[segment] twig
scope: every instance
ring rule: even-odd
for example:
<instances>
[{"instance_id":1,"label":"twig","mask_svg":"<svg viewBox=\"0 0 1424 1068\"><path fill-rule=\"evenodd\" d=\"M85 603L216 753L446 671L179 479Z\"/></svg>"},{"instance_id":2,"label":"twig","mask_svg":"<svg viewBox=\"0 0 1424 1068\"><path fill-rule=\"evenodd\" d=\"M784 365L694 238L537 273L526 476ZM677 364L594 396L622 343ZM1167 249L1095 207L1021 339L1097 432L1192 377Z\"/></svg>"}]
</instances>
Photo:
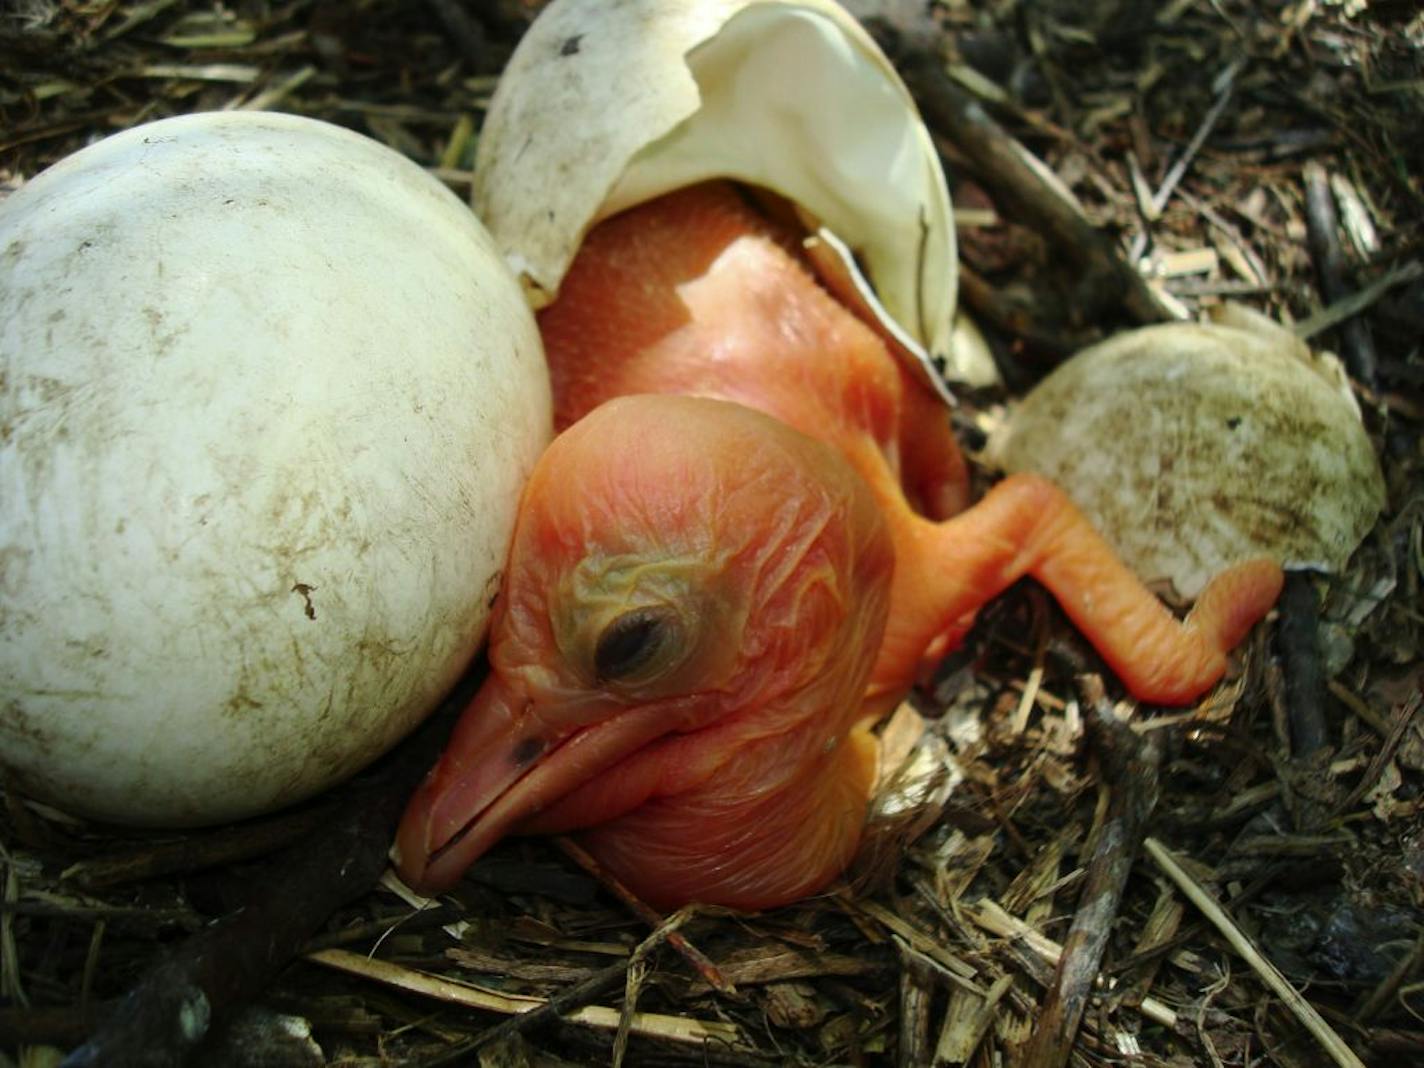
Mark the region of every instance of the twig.
<instances>
[{"instance_id":1,"label":"twig","mask_svg":"<svg viewBox=\"0 0 1424 1068\"><path fill-rule=\"evenodd\" d=\"M901 941L895 940L900 953L901 965L899 988L899 1025L896 1063L901 1068L915 1068L932 1062L932 1052L930 1037L930 1013L934 990L933 979L924 959Z\"/></svg>"},{"instance_id":2,"label":"twig","mask_svg":"<svg viewBox=\"0 0 1424 1068\"><path fill-rule=\"evenodd\" d=\"M1150 206L1155 216L1160 216L1173 193L1223 113L1232 96L1236 75L1244 64L1244 59L1238 59L1228 66L1220 78L1221 85L1216 99L1190 141L1169 169L1162 183L1151 198ZM1134 262L1141 257L1146 248L1148 237L1145 230L1134 239L1129 261Z\"/></svg>"},{"instance_id":3,"label":"twig","mask_svg":"<svg viewBox=\"0 0 1424 1068\"><path fill-rule=\"evenodd\" d=\"M467 1041L459 1043L426 1062L428 1068L455 1062L468 1063L471 1054L485 1047L502 1041L514 1035L543 1026L584 1006L591 1000L617 985L623 980L630 961L626 958L597 971L528 1011L518 1012Z\"/></svg>"},{"instance_id":4,"label":"twig","mask_svg":"<svg viewBox=\"0 0 1424 1068\"><path fill-rule=\"evenodd\" d=\"M1300 760L1326 747L1329 742L1324 713L1325 684L1317 632L1318 606L1311 573L1294 571L1288 573L1280 600L1280 621L1277 631L1277 643L1283 662L1285 698L1292 757Z\"/></svg>"},{"instance_id":5,"label":"twig","mask_svg":"<svg viewBox=\"0 0 1424 1068\"><path fill-rule=\"evenodd\" d=\"M1063 950L1060 945L1004 910L997 902L986 899L965 908L966 913L976 925L989 932L1020 943L1036 956L1052 965L1056 965L1061 958ZM1166 1004L1152 997L1144 997L1136 1007L1144 1017L1174 1031L1178 1021L1177 1013Z\"/></svg>"},{"instance_id":6,"label":"twig","mask_svg":"<svg viewBox=\"0 0 1424 1068\"><path fill-rule=\"evenodd\" d=\"M908 58L901 70L929 123L958 147L980 175L1006 213L1041 233L1055 248L1082 269L1076 295L1084 322L1094 321L1105 311L1121 306L1139 323L1158 322L1172 317L1142 277L1121 257L1110 240L1094 228L1072 198L1047 168L995 123L977 101L952 83L935 57L920 55Z\"/></svg>"},{"instance_id":7,"label":"twig","mask_svg":"<svg viewBox=\"0 0 1424 1068\"><path fill-rule=\"evenodd\" d=\"M1424 1056L1424 1033L1392 1029L1376 1029L1371 1032L1370 1039L1371 1050L1383 1057L1399 1057L1417 1059ZM1410 1063L1409 1059L1401 1063Z\"/></svg>"},{"instance_id":8,"label":"twig","mask_svg":"<svg viewBox=\"0 0 1424 1068\"><path fill-rule=\"evenodd\" d=\"M387 916L366 922L343 927L311 939L304 948L309 951L325 948L334 948L386 937L395 931L407 933L428 928L448 925L460 918L460 911L452 905L438 905L433 904L429 907L403 913L397 917Z\"/></svg>"},{"instance_id":9,"label":"twig","mask_svg":"<svg viewBox=\"0 0 1424 1068\"><path fill-rule=\"evenodd\" d=\"M1319 1014L1290 984L1274 965L1258 951L1249 939L1207 891L1194 880L1160 841L1149 837L1144 844L1145 850L1159 867L1224 936L1233 948L1252 968L1267 986L1279 996L1336 1063L1344 1068L1364 1068L1363 1063Z\"/></svg>"},{"instance_id":10,"label":"twig","mask_svg":"<svg viewBox=\"0 0 1424 1068\"><path fill-rule=\"evenodd\" d=\"M1392 728L1389 722L1356 694L1336 680L1331 680L1327 685L1330 693L1345 705L1371 730L1381 738L1387 738L1391 734Z\"/></svg>"},{"instance_id":11,"label":"twig","mask_svg":"<svg viewBox=\"0 0 1424 1068\"><path fill-rule=\"evenodd\" d=\"M7 912L0 913L0 998L27 1008L31 1004L22 983L13 913ZM8 854L0 850L0 858L5 861L3 868L3 881L0 885L0 899L6 906L18 903L19 893L19 880L15 865Z\"/></svg>"},{"instance_id":12,"label":"twig","mask_svg":"<svg viewBox=\"0 0 1424 1068\"><path fill-rule=\"evenodd\" d=\"M1065 357L1078 349L1085 347L1098 337L1097 333L1085 330L1074 330L1046 324L1040 321L1043 309L1033 296L1004 290L979 274L966 264L960 263L960 298L980 318L1008 335L1028 342L1035 349L1048 354Z\"/></svg>"},{"instance_id":13,"label":"twig","mask_svg":"<svg viewBox=\"0 0 1424 1068\"><path fill-rule=\"evenodd\" d=\"M1388 975L1367 995L1360 1001L1353 1015L1358 1023L1366 1026L1384 1009L1406 982L1424 966L1424 929L1421 929L1411 950L1402 957Z\"/></svg>"},{"instance_id":14,"label":"twig","mask_svg":"<svg viewBox=\"0 0 1424 1068\"><path fill-rule=\"evenodd\" d=\"M649 1016L635 1012L637 991L635 987L641 984L641 976L647 956L698 911L694 906L679 911L662 924L627 957L594 973L546 1001L533 1001L534 1007L527 1010L513 1009L514 1015L467 1041L461 1042L422 1063L428 1068L454 1063L468 1063L470 1054L518 1034L546 1025L559 1017L574 1019L573 1011L584 1007L588 1001L623 981L625 985L625 1003L617 1013L613 1059L615 1067L621 1062L628 1035L636 1029L645 1031ZM595 1009L598 1018L585 1021L601 1028L606 1013L613 1010ZM498 1011L507 1011L492 1002L475 1006ZM432 996L444 996L436 989L432 989Z\"/></svg>"},{"instance_id":15,"label":"twig","mask_svg":"<svg viewBox=\"0 0 1424 1068\"><path fill-rule=\"evenodd\" d=\"M192 872L263 856L288 845L318 828L329 826L336 820L337 807L332 804L323 804L243 824L204 835L188 836L178 841L159 843L78 862L65 870L60 877L91 891L175 874Z\"/></svg>"},{"instance_id":16,"label":"twig","mask_svg":"<svg viewBox=\"0 0 1424 1068\"><path fill-rule=\"evenodd\" d=\"M1160 752L1155 736L1140 737L1114 716L1100 679L1090 675L1079 682L1092 740L1099 756L1104 778L1112 784L1112 797L1098 847L1088 867L1079 904L1032 1035L1019 1061L1027 1068L1059 1068L1067 1063L1097 975L1118 908L1150 815L1157 802Z\"/></svg>"},{"instance_id":17,"label":"twig","mask_svg":"<svg viewBox=\"0 0 1424 1068\"><path fill-rule=\"evenodd\" d=\"M597 860L570 838L559 836L553 839L560 849L609 890L646 923L656 930L664 924L665 918L635 895L629 888L599 864ZM709 985L721 993L731 996L737 995L736 988L724 978L716 966L678 932L674 930L667 935L667 942L687 960Z\"/></svg>"},{"instance_id":18,"label":"twig","mask_svg":"<svg viewBox=\"0 0 1424 1068\"><path fill-rule=\"evenodd\" d=\"M1192 194L1188 189L1178 189L1177 197L1194 212L1199 214L1221 234L1223 241L1223 254L1241 275L1244 281L1238 284L1243 292L1253 292L1268 293L1279 287L1280 282L1270 282L1271 272L1236 225L1229 221L1207 201ZM1216 284L1220 286L1224 284L1218 280Z\"/></svg>"},{"instance_id":19,"label":"twig","mask_svg":"<svg viewBox=\"0 0 1424 1068\"><path fill-rule=\"evenodd\" d=\"M93 40L91 47L106 44L142 25L176 4L179 0L149 0L149 2L132 5L128 10L125 18L117 25L107 29Z\"/></svg>"},{"instance_id":20,"label":"twig","mask_svg":"<svg viewBox=\"0 0 1424 1068\"><path fill-rule=\"evenodd\" d=\"M626 1051L633 1020L636 1014L637 1001L650 967L649 958L658 947L674 937L678 929L698 914L701 906L693 905L679 910L660 925L635 950L629 960L625 981L624 1002L620 1010L619 1020L612 1053L612 1068L621 1068Z\"/></svg>"},{"instance_id":21,"label":"twig","mask_svg":"<svg viewBox=\"0 0 1424 1068\"><path fill-rule=\"evenodd\" d=\"M228 106L243 110L268 110L275 109L298 89L318 73L317 68L309 64L283 76L278 82L269 85L250 99L240 103L233 101Z\"/></svg>"},{"instance_id":22,"label":"twig","mask_svg":"<svg viewBox=\"0 0 1424 1068\"><path fill-rule=\"evenodd\" d=\"M1424 702L1424 695L1416 692L1401 706L1384 740L1355 786L1336 808L1333 816L1338 817L1353 808L1377 783L1385 768L1394 757L1409 728Z\"/></svg>"},{"instance_id":23,"label":"twig","mask_svg":"<svg viewBox=\"0 0 1424 1068\"><path fill-rule=\"evenodd\" d=\"M981 998L967 991L957 989L951 991L934 1055L933 1064L945 1066L968 1064L994 1021L998 1004L1014 983L1012 975L1004 974L990 987L985 998Z\"/></svg>"},{"instance_id":24,"label":"twig","mask_svg":"<svg viewBox=\"0 0 1424 1068\"><path fill-rule=\"evenodd\" d=\"M887 908L870 899L857 899L844 894L838 899L847 908L874 919L915 949L933 961L953 983L980 997L988 996L986 991L974 981L977 969L949 951L936 940Z\"/></svg>"},{"instance_id":25,"label":"twig","mask_svg":"<svg viewBox=\"0 0 1424 1068\"><path fill-rule=\"evenodd\" d=\"M6 846L21 844L37 851L50 851L74 847L70 836L59 833L54 826L38 817L25 802L24 795L12 770L7 767L0 767L0 794L3 798L4 810L11 826L12 836L8 842L0 842L0 859L4 858Z\"/></svg>"},{"instance_id":26,"label":"twig","mask_svg":"<svg viewBox=\"0 0 1424 1068\"><path fill-rule=\"evenodd\" d=\"M206 923L197 912L188 908L148 908L140 906L75 905L53 901L0 901L0 915L13 915L64 919L79 923L95 922L104 923L114 921L154 928L170 924L180 926L187 930L196 930Z\"/></svg>"},{"instance_id":27,"label":"twig","mask_svg":"<svg viewBox=\"0 0 1424 1068\"><path fill-rule=\"evenodd\" d=\"M433 762L469 696L474 679L470 679L375 772L347 788L344 818L315 832L268 863L265 877L254 880L256 891L248 904L161 957L92 1038L65 1058L62 1068L116 1065L162 1068L186 1063L211 1034L240 1007L264 990L277 969L293 957L334 910L371 889L384 869L396 821L412 789Z\"/></svg>"},{"instance_id":28,"label":"twig","mask_svg":"<svg viewBox=\"0 0 1424 1068\"><path fill-rule=\"evenodd\" d=\"M1345 279L1343 255L1339 241L1337 216L1327 173L1319 163L1311 162L1304 167L1307 226L1310 250L1315 266L1321 292L1328 305L1346 298L1349 292ZM1341 324L1342 357L1352 377L1369 391L1378 392L1377 358L1372 336L1363 320L1355 316Z\"/></svg>"},{"instance_id":29,"label":"twig","mask_svg":"<svg viewBox=\"0 0 1424 1068\"><path fill-rule=\"evenodd\" d=\"M1417 260L1411 260L1389 271L1361 289L1341 297L1319 311L1306 318L1295 323L1292 329L1296 336L1302 339L1309 339L1319 333L1345 322L1373 305L1390 289L1413 281L1424 274L1424 264Z\"/></svg>"},{"instance_id":30,"label":"twig","mask_svg":"<svg viewBox=\"0 0 1424 1068\"><path fill-rule=\"evenodd\" d=\"M317 951L306 958L316 963L392 987L465 1007L509 1015L531 1013L548 1003L544 999L503 994L347 951L333 949ZM749 1049L738 1026L733 1024L648 1013L636 1013L631 1027L635 1033L694 1044L714 1042L736 1049ZM619 1011L610 1007L585 1005L564 1017L570 1022L612 1031L618 1027ZM585 982L591 983L610 972L609 967ZM621 962L617 967L620 976L624 966Z\"/></svg>"},{"instance_id":31,"label":"twig","mask_svg":"<svg viewBox=\"0 0 1424 1068\"><path fill-rule=\"evenodd\" d=\"M1131 954L1121 966L1122 972L1119 983L1109 1002L1110 1007L1139 1004L1153 985L1159 969L1174 947L1185 908L1169 885L1161 882L1157 899L1147 920L1143 925Z\"/></svg>"}]
</instances>

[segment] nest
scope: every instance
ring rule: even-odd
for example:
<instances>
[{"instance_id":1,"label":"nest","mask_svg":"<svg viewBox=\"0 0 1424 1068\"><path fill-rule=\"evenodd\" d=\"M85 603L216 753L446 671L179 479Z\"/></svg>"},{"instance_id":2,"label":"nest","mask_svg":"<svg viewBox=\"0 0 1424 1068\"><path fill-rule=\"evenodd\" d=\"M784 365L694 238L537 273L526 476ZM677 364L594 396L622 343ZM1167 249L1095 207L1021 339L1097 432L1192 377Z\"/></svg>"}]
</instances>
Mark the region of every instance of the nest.
<instances>
[{"instance_id":1,"label":"nest","mask_svg":"<svg viewBox=\"0 0 1424 1068\"><path fill-rule=\"evenodd\" d=\"M448 712L381 765L332 796L276 817L201 833L139 834L77 822L5 789L0 846L0 1064L49 1065L108 1025L71 1063L327 1065L1096 1064L1194 1065L1399 1063L1424 1057L1424 816L1420 581L1424 574L1424 479L1421 474L1424 200L1424 20L1410 3L1074 2L857 6L903 68L947 159L961 231L965 300L986 327L1011 391L1026 388L1068 352L1168 302L1193 312L1232 298L1298 324L1344 357L1385 469L1391 505L1345 575L1293 577L1276 615L1243 650L1233 675L1197 708L1169 713L1117 703L1086 648L1039 590L1019 587L986 612L965 645L883 728L888 760L865 849L848 878L818 898L758 915L694 909L663 917L634 900L569 841L507 840L439 901L412 901L382 872L391 817L430 756ZM104 133L168 115L222 107L279 108L347 125L393 146L465 194L478 124L499 70L539 3L199 3L19 0L0 12L0 182L11 187ZM995 153L1010 134L1046 162L1086 209L1088 226L1071 222ZM956 417L971 445L1004 396L970 396Z\"/></svg>"}]
</instances>

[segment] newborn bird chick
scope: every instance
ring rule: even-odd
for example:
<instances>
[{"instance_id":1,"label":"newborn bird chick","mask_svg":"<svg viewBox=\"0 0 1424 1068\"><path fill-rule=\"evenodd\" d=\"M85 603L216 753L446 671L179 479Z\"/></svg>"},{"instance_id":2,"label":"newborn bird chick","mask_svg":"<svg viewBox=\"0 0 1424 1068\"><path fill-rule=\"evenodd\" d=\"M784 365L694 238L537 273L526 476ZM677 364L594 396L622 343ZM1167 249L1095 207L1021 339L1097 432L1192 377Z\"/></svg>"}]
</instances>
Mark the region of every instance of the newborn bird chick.
<instances>
[{"instance_id":1,"label":"newborn bird chick","mask_svg":"<svg viewBox=\"0 0 1424 1068\"><path fill-rule=\"evenodd\" d=\"M446 752L410 803L397 836L398 871L426 892L445 889L504 834L577 832L584 847L643 898L666 908L693 901L749 908L776 906L818 891L847 866L858 845L877 764L873 724L906 693L922 668L960 642L979 608L1024 575L1042 582L1137 698L1161 703L1188 703L1223 675L1226 654L1277 598L1282 574L1268 560L1238 566L1216 577L1180 623L1135 578L1060 491L1035 475L1011 475L967 511L967 474L940 402L914 381L878 335L823 291L800 257L794 236L761 217L730 185L716 182L673 193L603 222L588 235L553 304L540 314L561 431L527 483L490 635L490 675L459 723Z\"/></svg>"}]
</instances>

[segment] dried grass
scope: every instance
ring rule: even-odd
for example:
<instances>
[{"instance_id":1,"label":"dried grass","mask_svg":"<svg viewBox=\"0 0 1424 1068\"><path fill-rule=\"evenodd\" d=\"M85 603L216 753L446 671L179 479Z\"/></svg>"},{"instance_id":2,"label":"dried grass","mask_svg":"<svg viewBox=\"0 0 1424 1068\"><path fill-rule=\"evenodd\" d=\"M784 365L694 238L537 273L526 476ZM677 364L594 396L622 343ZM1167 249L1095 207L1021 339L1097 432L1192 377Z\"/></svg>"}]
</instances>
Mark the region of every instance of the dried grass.
<instances>
[{"instance_id":1,"label":"dried grass","mask_svg":"<svg viewBox=\"0 0 1424 1068\"><path fill-rule=\"evenodd\" d=\"M1424 492L1421 464L1424 208L1424 22L1409 3L999 3L939 3L929 24L883 3L881 29L942 48L948 69L1049 165L1122 249L1134 251L1158 298L1195 310L1235 297L1347 345L1315 284L1304 167L1317 164L1339 210L1344 278L1375 344L1374 380L1357 384L1386 469L1392 508L1346 574L1321 582L1318 638L1333 669L1322 707L1331 747L1292 757L1285 687L1293 653L1258 636L1235 679L1188 716L1133 712L1129 729L1161 750L1148 854L1134 857L1102 936L1105 950L1071 1050L1075 1064L1193 1065L1402 1063L1423 1059L1424 718L1420 718ZM443 903L421 910L381 887L333 917L302 959L286 968L226 1048L237 1063L363 1065L607 1063L619 1049L628 1065L1025 1064L1058 1005L1049 991L1095 863L1113 849L1113 800L1132 780L1104 773L1102 749L1084 744L1086 708L1072 679L1089 655L1044 599L1020 589L987 613L966 647L914 700L923 717L899 720L900 747L924 762L888 801L851 885L764 916L679 916L677 933L713 964L710 979L547 841L506 841ZM264 106L348 124L408 154L463 192L480 116L500 66L537 3L489 3L461 26L448 3L118 3L113 0L20 0L0 14L0 179L12 186L90 140L135 123L200 109ZM330 813L324 808L208 835L134 834L74 823L9 791L0 831L0 1063L43 1063L45 1047L72 1047L161 951L240 901L256 861ZM987 283L981 317L992 327L1016 388L1040 376L1070 340L1114 328L1120 307L1086 318L1044 237L1004 220L959 169L965 263ZM501 1014L576 990L565 1016L471 1052ZM966 429L999 398L970 401Z\"/></svg>"}]
</instances>

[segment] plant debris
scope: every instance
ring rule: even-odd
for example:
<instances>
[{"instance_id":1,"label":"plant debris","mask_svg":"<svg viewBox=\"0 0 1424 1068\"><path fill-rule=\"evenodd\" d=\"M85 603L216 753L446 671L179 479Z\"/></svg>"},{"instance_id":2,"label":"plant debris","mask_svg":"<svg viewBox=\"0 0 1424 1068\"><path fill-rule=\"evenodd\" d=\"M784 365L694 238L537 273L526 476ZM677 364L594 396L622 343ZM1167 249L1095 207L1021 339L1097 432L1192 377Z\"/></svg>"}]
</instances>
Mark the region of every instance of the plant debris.
<instances>
[{"instance_id":1,"label":"plant debris","mask_svg":"<svg viewBox=\"0 0 1424 1068\"><path fill-rule=\"evenodd\" d=\"M1424 1062L1424 596L1424 138L1424 14L1400 0L1171 0L863 2L852 5L901 64L946 157L960 230L964 299L984 327L1010 391L1021 393L1072 350L1127 325L1199 314L1231 298L1303 330L1344 358L1389 486L1386 512L1343 574L1294 576L1285 625L1260 628L1231 678L1190 711L1135 707L1085 683L1096 662L1047 598L1026 584L985 612L971 638L891 722L902 767L885 768L868 845L847 881L820 897L764 914L687 910L670 918L630 907L553 840L506 840L439 901L415 900L388 876L337 908L305 892L281 850L343 815L362 782L287 815L202 833L143 833L79 823L0 785L0 1066L55 1064L92 1037L113 1006L194 937L221 940L219 919L263 899L311 921L256 926L294 930L294 960L255 983L256 1006L219 1005L200 1063L241 1065L1049 1065L1343 1065ZM351 126L407 154L465 195L482 114L501 66L540 5L536 0L446 2L14 0L0 14L0 193L109 131L196 109L270 107ZM954 418L974 446L1007 397L986 389L965 397ZM185 1052L152 1047L150 1063L181 1063Z\"/></svg>"}]
</instances>

